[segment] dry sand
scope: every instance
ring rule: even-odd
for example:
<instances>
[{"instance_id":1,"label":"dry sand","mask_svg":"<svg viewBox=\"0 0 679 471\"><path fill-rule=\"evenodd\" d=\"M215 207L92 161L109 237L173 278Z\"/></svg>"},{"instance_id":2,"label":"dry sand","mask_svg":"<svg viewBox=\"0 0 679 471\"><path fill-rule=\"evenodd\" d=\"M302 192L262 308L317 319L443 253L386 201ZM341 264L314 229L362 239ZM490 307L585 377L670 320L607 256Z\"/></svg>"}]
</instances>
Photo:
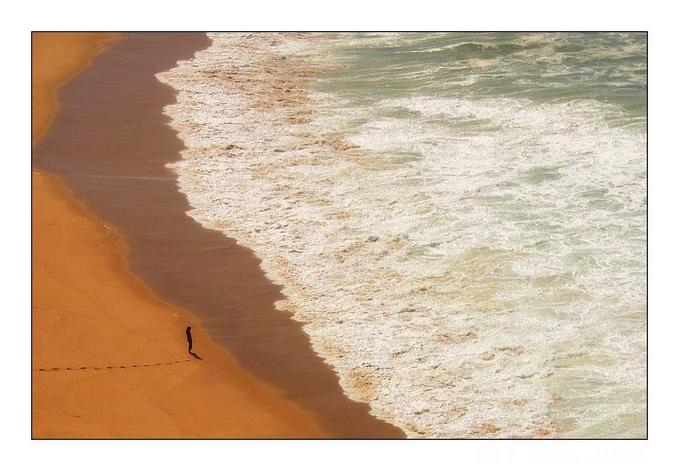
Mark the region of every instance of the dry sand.
<instances>
[{"instance_id":1,"label":"dry sand","mask_svg":"<svg viewBox=\"0 0 679 471\"><path fill-rule=\"evenodd\" d=\"M32 336L33 349L32 430L33 438L64 437L325 437L317 418L296 403L285 399L282 392L261 381L242 368L232 356L213 342L192 314L159 298L128 269L126 244L117 230L91 214L55 176L34 169L32 180L33 239ZM33 145L46 133L57 107L55 90L89 65L92 58L112 39L111 35L41 33L33 35ZM186 353L184 327L193 325L194 350L205 359L197 361Z\"/></svg>"}]
</instances>

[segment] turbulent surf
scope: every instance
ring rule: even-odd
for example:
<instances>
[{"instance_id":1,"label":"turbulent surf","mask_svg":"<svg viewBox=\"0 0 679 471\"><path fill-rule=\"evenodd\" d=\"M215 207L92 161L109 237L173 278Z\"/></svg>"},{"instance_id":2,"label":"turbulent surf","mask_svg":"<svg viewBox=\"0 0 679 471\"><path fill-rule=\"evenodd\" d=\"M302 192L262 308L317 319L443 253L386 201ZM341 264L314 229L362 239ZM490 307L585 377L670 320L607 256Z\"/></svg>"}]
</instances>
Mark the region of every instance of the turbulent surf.
<instances>
[{"instance_id":1,"label":"turbulent surf","mask_svg":"<svg viewBox=\"0 0 679 471\"><path fill-rule=\"evenodd\" d=\"M642 34L514 34L510 33L380 34L251 34L211 33L212 46L157 77L178 91L177 103L165 108L187 149L172 167L198 221L255 250L269 278L282 285L287 299L280 304L302 323L317 353L337 371L348 397L369 403L373 414L402 428L411 437L644 437L646 433L646 36Z\"/></svg>"}]
</instances>

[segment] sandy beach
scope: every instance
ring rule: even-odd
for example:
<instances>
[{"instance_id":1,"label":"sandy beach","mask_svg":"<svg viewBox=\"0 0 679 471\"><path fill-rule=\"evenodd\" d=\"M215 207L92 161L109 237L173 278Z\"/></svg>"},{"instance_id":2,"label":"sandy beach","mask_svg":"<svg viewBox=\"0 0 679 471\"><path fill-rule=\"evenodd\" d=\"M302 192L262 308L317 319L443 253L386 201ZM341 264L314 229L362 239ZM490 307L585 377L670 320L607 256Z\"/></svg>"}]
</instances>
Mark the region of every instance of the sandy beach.
<instances>
[{"instance_id":1,"label":"sandy beach","mask_svg":"<svg viewBox=\"0 0 679 471\"><path fill-rule=\"evenodd\" d=\"M118 39L119 35L115 33L34 33L32 37L32 140L34 145L45 135L56 112L58 105L56 93L58 87L66 83L90 64L92 59L104 50L105 46Z\"/></svg>"},{"instance_id":2,"label":"sandy beach","mask_svg":"<svg viewBox=\"0 0 679 471\"><path fill-rule=\"evenodd\" d=\"M41 437L570 438L639 438L647 435L646 356L646 37L642 34L579 34L453 33L431 34L147 33L39 35L33 36L33 437ZM556 52L563 75L552 81L553 64L542 61ZM186 348L186 326L193 325L195 357ZM611 74L620 74L629 85L623 93Z\"/></svg>"},{"instance_id":3,"label":"sandy beach","mask_svg":"<svg viewBox=\"0 0 679 471\"><path fill-rule=\"evenodd\" d=\"M283 392L263 382L241 367L233 357L212 341L193 314L161 299L129 269L127 259L128 247L118 230L92 214L57 177L34 168L32 179L33 240L32 337L33 365L32 432L33 438L236 437L322 437L327 435L313 414L283 396ZM45 135L57 109L56 90L89 65L92 59L112 37L98 34L33 34L33 146ZM193 325L194 350L204 359L200 362L187 354L184 330L187 325Z\"/></svg>"},{"instance_id":4,"label":"sandy beach","mask_svg":"<svg viewBox=\"0 0 679 471\"><path fill-rule=\"evenodd\" d=\"M59 92L60 110L48 134L34 152L34 165L60 176L78 199L84 201L93 212L119 231L126 244L130 270L166 302L183 307L198 317L216 343L234 356L242 367L264 383L278 390L287 400L310 412L327 434L333 437L403 437L399 429L370 415L368 404L350 401L343 393L336 374L313 350L308 337L289 313L275 309L274 303L282 298L279 287L266 278L254 253L217 231L205 229L187 214L190 209L185 196L177 190L176 176L165 164L179 159L182 144L163 113L163 108L175 100L175 90L157 81L156 74L172 67L178 60L190 58L194 52L210 44L205 34L125 34ZM318 432L308 420L307 427L299 430L297 436L316 436ZM183 324L177 326L178 340L183 344ZM294 417L300 417L295 408L282 407ZM265 433L261 435L282 436L286 433ZM197 352L208 361L197 346Z\"/></svg>"}]
</instances>

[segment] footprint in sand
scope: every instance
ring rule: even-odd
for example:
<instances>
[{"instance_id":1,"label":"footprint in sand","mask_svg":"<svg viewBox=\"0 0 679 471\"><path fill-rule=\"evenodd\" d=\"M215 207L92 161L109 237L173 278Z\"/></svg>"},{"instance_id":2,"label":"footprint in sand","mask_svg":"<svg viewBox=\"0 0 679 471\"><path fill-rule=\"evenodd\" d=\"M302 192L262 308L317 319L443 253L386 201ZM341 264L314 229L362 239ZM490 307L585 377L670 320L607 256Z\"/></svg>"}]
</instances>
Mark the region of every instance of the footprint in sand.
<instances>
[{"instance_id":1,"label":"footprint in sand","mask_svg":"<svg viewBox=\"0 0 679 471\"><path fill-rule=\"evenodd\" d=\"M62 371L64 370L69 371L92 370L96 370L100 371L106 369L114 369L119 368L123 369L134 368L147 367L169 365L181 363L191 361L190 359L186 359L182 360L179 360L149 364L122 365L116 366L115 365L103 367L97 367L83 366L78 368L66 367L42 368L38 368L33 371L45 372L52 371Z\"/></svg>"}]
</instances>

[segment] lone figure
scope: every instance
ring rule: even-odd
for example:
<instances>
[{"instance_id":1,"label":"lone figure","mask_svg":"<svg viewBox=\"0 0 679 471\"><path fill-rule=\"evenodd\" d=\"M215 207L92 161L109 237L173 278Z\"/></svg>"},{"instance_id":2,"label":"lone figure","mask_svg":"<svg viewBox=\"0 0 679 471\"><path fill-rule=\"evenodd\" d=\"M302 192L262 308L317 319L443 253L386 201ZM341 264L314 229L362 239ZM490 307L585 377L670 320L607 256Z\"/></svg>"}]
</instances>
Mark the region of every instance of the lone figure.
<instances>
[{"instance_id":1,"label":"lone figure","mask_svg":"<svg viewBox=\"0 0 679 471\"><path fill-rule=\"evenodd\" d=\"M192 354L192 343L191 326L188 326L186 329L186 334L188 346L188 353Z\"/></svg>"}]
</instances>

